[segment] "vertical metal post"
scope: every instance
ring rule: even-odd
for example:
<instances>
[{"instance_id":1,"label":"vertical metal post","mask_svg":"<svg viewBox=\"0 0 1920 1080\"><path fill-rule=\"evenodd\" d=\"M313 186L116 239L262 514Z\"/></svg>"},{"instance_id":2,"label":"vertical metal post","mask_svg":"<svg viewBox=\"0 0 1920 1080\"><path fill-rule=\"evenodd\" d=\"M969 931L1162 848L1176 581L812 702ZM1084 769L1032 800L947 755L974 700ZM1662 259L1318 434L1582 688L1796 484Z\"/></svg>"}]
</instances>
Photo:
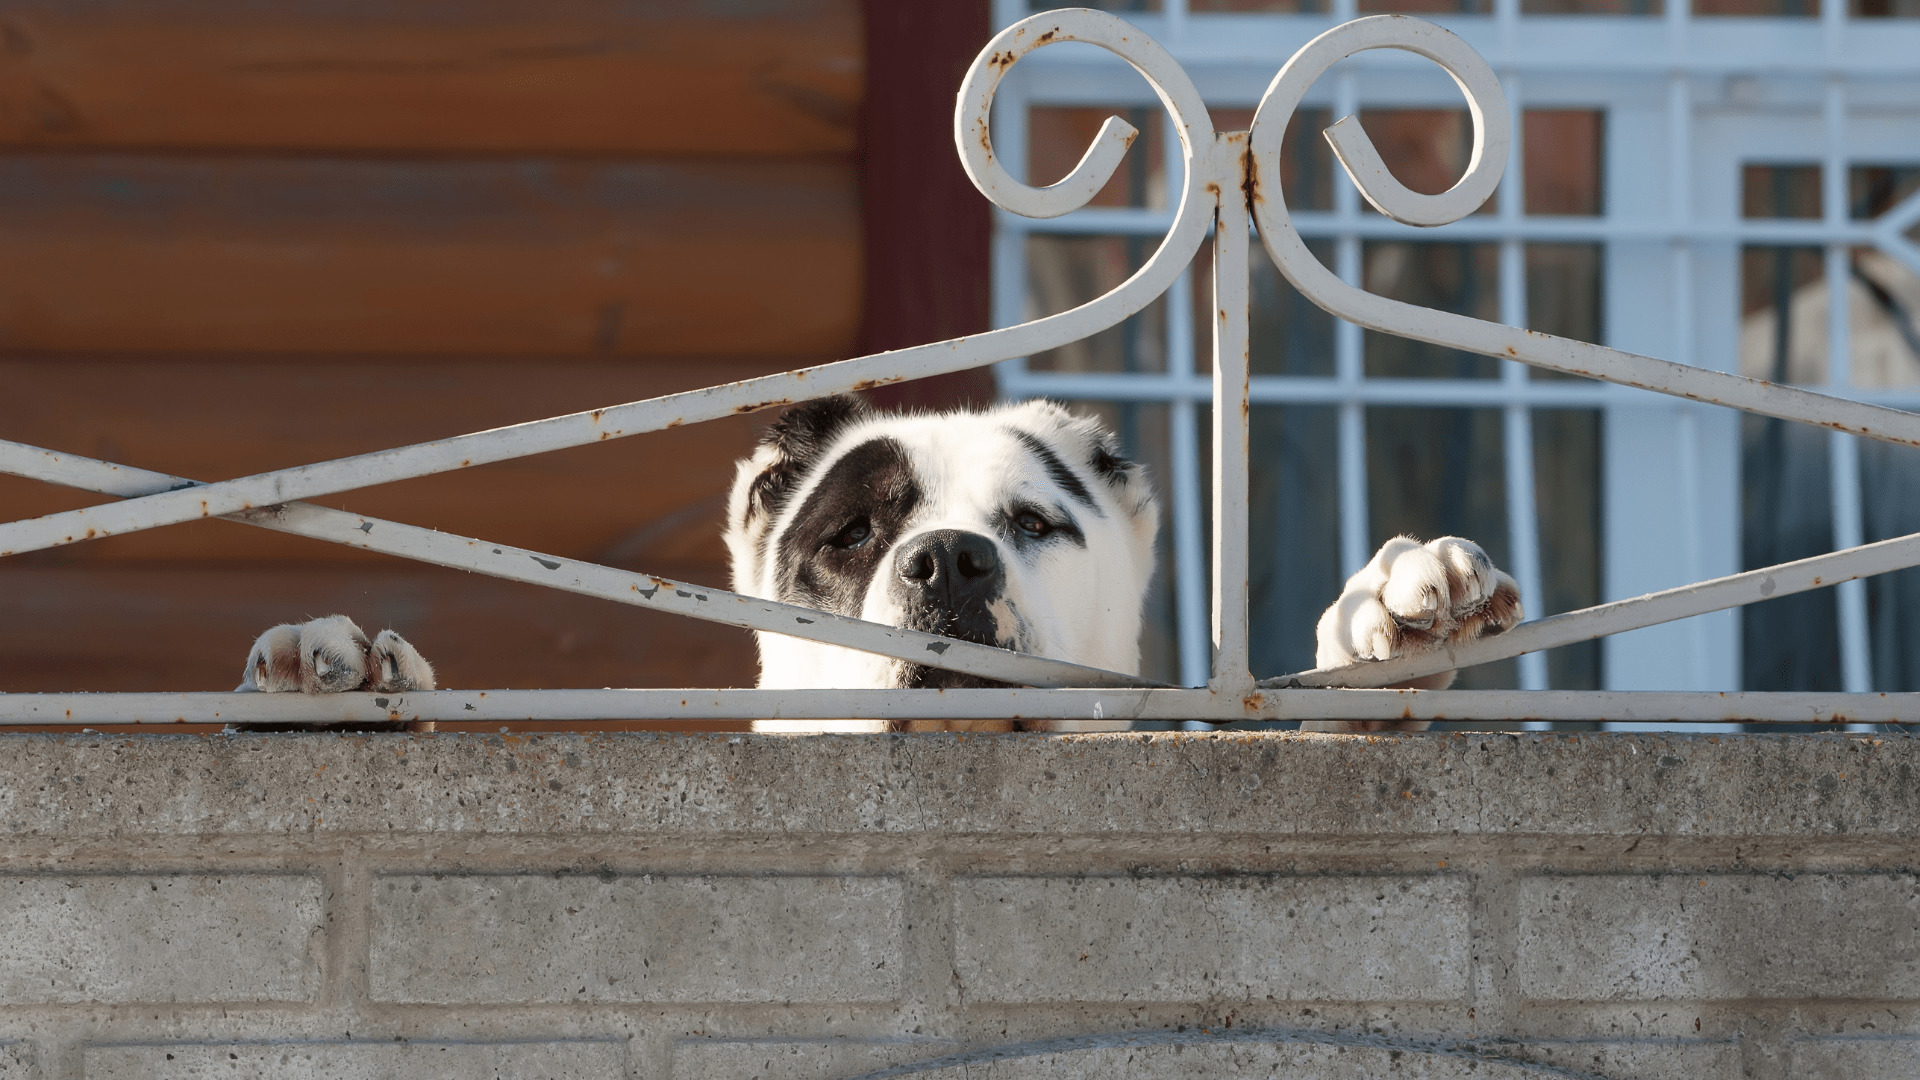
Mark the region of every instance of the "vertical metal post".
<instances>
[{"instance_id":1,"label":"vertical metal post","mask_svg":"<svg viewBox=\"0 0 1920 1080\"><path fill-rule=\"evenodd\" d=\"M1852 292L1850 248L1845 242L1830 242L1824 246L1824 271L1827 300L1827 384L1831 392L1845 395L1851 383L1850 301ZM1825 86L1823 109L1825 143L1822 167L1823 224L1831 234L1848 225L1848 175L1846 151L1846 95L1843 83L1834 75ZM1864 528L1858 439L1850 435L1836 431L1828 436L1833 544L1836 549L1862 544ZM1842 687L1846 692L1863 693L1871 689L1871 645L1865 580L1856 579L1835 585ZM1830 51L1836 47L1844 13L1840 0L1826 0L1823 16Z\"/></svg>"},{"instance_id":2,"label":"vertical metal post","mask_svg":"<svg viewBox=\"0 0 1920 1080\"><path fill-rule=\"evenodd\" d=\"M1534 617L1544 616L1538 517L1536 504L1531 407L1512 401L1503 408L1504 475L1512 571ZM1499 267L1500 322L1515 326L1528 325L1525 248L1517 234L1524 209L1524 130L1520 80L1510 74L1503 81L1510 113L1512 140L1507 168L1502 179L1499 207L1501 221L1508 231L1501 241ZM1546 654L1534 651L1518 658L1519 687L1528 690L1548 689ZM1529 383L1529 368L1511 359L1502 363L1502 383L1519 396ZM1503 23L1517 21L1517 10L1506 10ZM1518 9L1513 0L1502 0L1503 9Z\"/></svg>"},{"instance_id":3,"label":"vertical metal post","mask_svg":"<svg viewBox=\"0 0 1920 1080\"><path fill-rule=\"evenodd\" d=\"M1192 687L1208 684L1211 636L1208 619L1209 585L1207 581L1202 497L1203 476L1199 460L1197 404L1191 397L1183 395L1168 402L1168 424L1173 580L1179 682ZM1183 274L1167 296L1169 333L1169 375L1185 379L1194 375L1192 272Z\"/></svg>"},{"instance_id":4,"label":"vertical metal post","mask_svg":"<svg viewBox=\"0 0 1920 1080\"><path fill-rule=\"evenodd\" d=\"M1249 269L1250 213L1245 188L1248 132L1216 133L1211 164L1218 195L1214 250L1213 358L1214 395L1212 412L1214 668L1210 687L1217 692L1239 693L1252 690L1248 634L1249 522Z\"/></svg>"},{"instance_id":5,"label":"vertical metal post","mask_svg":"<svg viewBox=\"0 0 1920 1080\"><path fill-rule=\"evenodd\" d=\"M1342 392L1338 415L1337 454L1340 564L1343 578L1365 567L1371 552L1367 494L1366 413L1359 394L1364 376L1363 333L1359 326L1343 319L1334 320L1334 371ZM1360 286L1363 272L1361 242L1353 230L1359 219L1359 193L1336 161L1330 160L1334 215L1340 229L1335 241L1335 272L1345 283ZM1357 90L1352 72L1337 73L1333 119L1357 114ZM1353 0L1337 0L1336 19L1352 18Z\"/></svg>"},{"instance_id":6,"label":"vertical metal post","mask_svg":"<svg viewBox=\"0 0 1920 1080\"><path fill-rule=\"evenodd\" d=\"M1691 227L1692 203L1693 105L1690 79L1682 67L1690 30L1691 0L1667 0L1667 38L1675 69L1669 76L1667 100L1668 201L1672 231L1669 271L1671 280L1673 320L1670 355L1676 363L1695 364L1694 252L1687 235ZM1700 506L1701 426L1694 405L1680 402L1676 409L1679 481L1685 496L1681 501L1684 577L1697 580L1704 572L1705 552ZM1711 648L1708 620L1694 618L1688 626L1696 685L1704 686Z\"/></svg>"}]
</instances>

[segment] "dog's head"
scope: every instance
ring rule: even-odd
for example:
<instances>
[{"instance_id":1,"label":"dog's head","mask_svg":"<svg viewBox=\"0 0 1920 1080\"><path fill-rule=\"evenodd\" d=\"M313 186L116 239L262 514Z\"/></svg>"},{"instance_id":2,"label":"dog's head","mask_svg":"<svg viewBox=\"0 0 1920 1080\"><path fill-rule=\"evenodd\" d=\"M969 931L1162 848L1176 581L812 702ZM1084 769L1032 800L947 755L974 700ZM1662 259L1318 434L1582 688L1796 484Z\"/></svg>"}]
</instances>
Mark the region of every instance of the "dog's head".
<instances>
[{"instance_id":1,"label":"dog's head","mask_svg":"<svg viewBox=\"0 0 1920 1080\"><path fill-rule=\"evenodd\" d=\"M742 593L1130 673L1137 670L1141 611L1151 571L1158 510L1142 469L1117 455L1114 439L1096 423L1048 402L1026 402L978 412L908 415L875 413L854 397L833 397L792 408L773 425L752 457L740 462L729 502L726 534L735 589ZM942 687L982 685L979 680L869 654L762 633L762 687Z\"/></svg>"}]
</instances>

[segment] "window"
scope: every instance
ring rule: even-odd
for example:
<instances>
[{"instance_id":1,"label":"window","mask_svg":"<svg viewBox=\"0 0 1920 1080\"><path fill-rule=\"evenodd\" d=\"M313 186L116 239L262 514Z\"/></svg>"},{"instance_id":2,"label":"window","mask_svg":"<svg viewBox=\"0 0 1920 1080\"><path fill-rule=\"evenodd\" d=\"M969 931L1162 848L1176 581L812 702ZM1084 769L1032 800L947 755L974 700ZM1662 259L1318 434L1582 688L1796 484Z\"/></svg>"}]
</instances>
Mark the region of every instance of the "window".
<instances>
[{"instance_id":1,"label":"window","mask_svg":"<svg viewBox=\"0 0 1920 1080\"><path fill-rule=\"evenodd\" d=\"M1441 191L1461 175L1471 130L1457 90L1437 67L1374 52L1345 61L1315 86L1288 132L1282 183L1296 224L1330 268L1375 293L1688 363L1796 381L1902 408L1920 406L1920 251L1880 223L1920 186L1920 28L1902 3L1833 8L1787 0L1698 7L1641 0L1460 1L1377 7L1423 14L1458 32L1499 71L1516 119L1516 147L1498 194L1477 214L1431 233L1400 226L1365 207L1318 135L1330 119L1357 113L1397 176L1415 190ZM1920 455L1357 330L1295 295L1254 244L1253 603L1256 675L1311 667L1313 622L1343 578L1394 532L1471 535L1519 578L1535 617L1735 572L1745 567L1920 529ZM1016 67L996 99L996 146L1014 174L1044 184L1067 172L1107 114L1125 117L1143 132L1129 160L1091 207L1049 222L998 215L994 272L995 325L1008 325L1090 299L1129 274L1163 234L1180 164L1150 91L1126 66L1088 47L1043 48ZM1465 674L1461 686L1638 689L1909 689L1920 676L1920 572L1911 572L1639 631ZM1145 673L1197 685L1206 675L1206 382L1205 257L1182 288L1098 339L999 368L1002 394L1064 398L1104 412L1160 477L1169 507ZM1276 68L1311 37L1376 5L1245 0L1108 3L1168 48L1206 95L1217 128L1243 127ZM1018 0L1000 0L1001 26L1029 12Z\"/></svg>"}]
</instances>

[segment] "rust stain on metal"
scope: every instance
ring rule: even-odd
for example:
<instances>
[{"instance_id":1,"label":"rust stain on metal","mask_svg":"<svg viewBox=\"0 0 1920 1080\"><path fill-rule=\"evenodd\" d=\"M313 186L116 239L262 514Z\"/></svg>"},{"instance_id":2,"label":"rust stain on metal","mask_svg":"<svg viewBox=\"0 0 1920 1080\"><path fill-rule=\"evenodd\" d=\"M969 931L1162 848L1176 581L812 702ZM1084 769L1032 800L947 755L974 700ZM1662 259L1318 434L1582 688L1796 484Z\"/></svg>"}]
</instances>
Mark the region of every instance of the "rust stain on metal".
<instances>
[{"instance_id":1,"label":"rust stain on metal","mask_svg":"<svg viewBox=\"0 0 1920 1080\"><path fill-rule=\"evenodd\" d=\"M781 398L738 406L733 409L734 414L746 414L774 407L786 406L792 403L791 398ZM856 386L856 389L864 389L870 383L863 383Z\"/></svg>"},{"instance_id":2,"label":"rust stain on metal","mask_svg":"<svg viewBox=\"0 0 1920 1080\"><path fill-rule=\"evenodd\" d=\"M1257 178L1258 174L1256 157L1253 153L1248 138L1247 145L1242 154L1243 168L1242 188L1244 197L1249 207L1259 204L1264 198L1259 189Z\"/></svg>"},{"instance_id":3,"label":"rust stain on metal","mask_svg":"<svg viewBox=\"0 0 1920 1080\"><path fill-rule=\"evenodd\" d=\"M888 376L871 379L862 380L854 384L853 390L860 391L871 389L881 386L903 381L904 376Z\"/></svg>"}]
</instances>

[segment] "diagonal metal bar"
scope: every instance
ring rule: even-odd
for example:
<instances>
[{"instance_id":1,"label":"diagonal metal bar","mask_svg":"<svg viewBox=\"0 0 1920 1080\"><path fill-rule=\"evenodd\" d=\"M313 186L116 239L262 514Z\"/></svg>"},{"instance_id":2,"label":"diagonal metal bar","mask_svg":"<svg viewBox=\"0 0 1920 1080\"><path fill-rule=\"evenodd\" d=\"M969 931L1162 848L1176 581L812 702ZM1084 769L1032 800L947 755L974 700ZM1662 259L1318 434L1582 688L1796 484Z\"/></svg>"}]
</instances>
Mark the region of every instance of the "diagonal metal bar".
<instances>
[{"instance_id":1,"label":"diagonal metal bar","mask_svg":"<svg viewBox=\"0 0 1920 1080\"><path fill-rule=\"evenodd\" d=\"M1069 344L1105 329L1144 309L1170 287L1194 257L1210 226L1221 191L1210 166L1213 126L1198 91L1167 51L1123 21L1105 13L1069 10L1033 16L999 35L977 58L962 87L955 115L955 137L965 165L984 194L1003 207L1050 215L1071 212L1103 187L1121 158L1113 149L1133 136L1110 124L1062 188L1034 189L1011 179L994 161L988 127L994 90L1017 57L1048 43L1079 41L1103 47L1134 66L1162 98L1182 146L1186 166L1181 199L1166 237L1140 270L1111 291L1066 312L986 333L615 406L130 499L122 503L0 524L0 556L191 521L725 417L902 380L970 369Z\"/></svg>"},{"instance_id":2,"label":"diagonal metal bar","mask_svg":"<svg viewBox=\"0 0 1920 1080\"><path fill-rule=\"evenodd\" d=\"M1917 533L1527 622L1499 636L1386 661L1361 663L1333 669L1316 669L1261 681L1262 687L1382 687L1425 676L1579 642L1920 565L1920 533Z\"/></svg>"},{"instance_id":3,"label":"diagonal metal bar","mask_svg":"<svg viewBox=\"0 0 1920 1080\"><path fill-rule=\"evenodd\" d=\"M1920 694L1356 690L1273 690L1230 695L1201 689L1121 689L804 690L676 689L473 690L400 694L108 693L0 694L0 726L209 723L378 723L400 721L476 722L629 720L638 717L692 721L883 719L898 716L1070 721L1074 730L1110 730L1135 722L1201 720L1216 724L1258 721L1499 721L1520 720L1718 723L1920 723Z\"/></svg>"},{"instance_id":4,"label":"diagonal metal bar","mask_svg":"<svg viewBox=\"0 0 1920 1080\"><path fill-rule=\"evenodd\" d=\"M1133 686L1158 685L1132 676L670 580L303 503L294 503L225 515L223 519L364 549L743 628L787 634L995 680L1029 686ZM124 497L136 497L155 491L198 489L196 481L0 439L0 471Z\"/></svg>"}]
</instances>

